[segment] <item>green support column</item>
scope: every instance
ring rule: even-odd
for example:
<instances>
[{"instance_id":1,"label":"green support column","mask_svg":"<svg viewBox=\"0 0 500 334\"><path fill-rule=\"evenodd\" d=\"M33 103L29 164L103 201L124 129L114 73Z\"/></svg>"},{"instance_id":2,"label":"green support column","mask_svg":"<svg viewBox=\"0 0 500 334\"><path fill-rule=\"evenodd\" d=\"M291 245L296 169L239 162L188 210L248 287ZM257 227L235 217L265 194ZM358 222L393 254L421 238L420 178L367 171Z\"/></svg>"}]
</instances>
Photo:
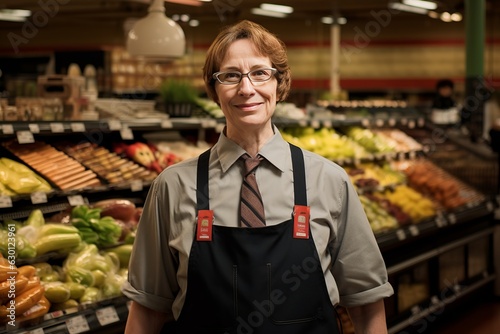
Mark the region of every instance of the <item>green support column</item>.
<instances>
[{"instance_id":1,"label":"green support column","mask_svg":"<svg viewBox=\"0 0 500 334\"><path fill-rule=\"evenodd\" d=\"M466 94L464 102L464 107L462 111L462 122L467 125L471 135L471 140L476 141L481 137L482 133L484 113L484 103L487 98L485 92L484 69L485 28L485 0L465 0L465 15L466 43L466 75L465 82Z\"/></svg>"}]
</instances>

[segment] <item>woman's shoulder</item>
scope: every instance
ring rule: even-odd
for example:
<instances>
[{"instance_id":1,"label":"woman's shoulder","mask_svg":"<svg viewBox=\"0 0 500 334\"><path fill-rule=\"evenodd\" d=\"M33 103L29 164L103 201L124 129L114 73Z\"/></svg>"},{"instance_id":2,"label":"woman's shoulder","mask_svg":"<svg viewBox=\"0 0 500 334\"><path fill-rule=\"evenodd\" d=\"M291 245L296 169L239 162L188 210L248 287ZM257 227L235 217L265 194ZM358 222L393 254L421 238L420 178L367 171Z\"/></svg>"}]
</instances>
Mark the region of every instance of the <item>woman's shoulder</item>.
<instances>
[{"instance_id":1,"label":"woman's shoulder","mask_svg":"<svg viewBox=\"0 0 500 334\"><path fill-rule=\"evenodd\" d=\"M303 149L302 150L304 154L305 166L308 173L316 170L324 172L340 173L342 175L347 175L346 171L339 165L333 161L326 158L316 153Z\"/></svg>"}]
</instances>

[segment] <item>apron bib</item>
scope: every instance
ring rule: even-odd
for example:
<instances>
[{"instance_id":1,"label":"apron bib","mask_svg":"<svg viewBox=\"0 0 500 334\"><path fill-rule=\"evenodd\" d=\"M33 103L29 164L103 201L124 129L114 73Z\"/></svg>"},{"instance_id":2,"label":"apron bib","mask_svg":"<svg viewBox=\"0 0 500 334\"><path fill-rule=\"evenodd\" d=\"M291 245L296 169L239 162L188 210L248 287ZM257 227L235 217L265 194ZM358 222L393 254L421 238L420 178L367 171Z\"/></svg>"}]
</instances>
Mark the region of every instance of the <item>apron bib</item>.
<instances>
[{"instance_id":1,"label":"apron bib","mask_svg":"<svg viewBox=\"0 0 500 334\"><path fill-rule=\"evenodd\" d=\"M292 215L291 219L276 225L259 228L242 228L211 225L211 241L199 241L195 238L190 252L186 300L177 321L167 324L164 328L164 333L189 334L320 334L339 334L337 315L329 297L321 265L307 221L307 237L297 233L297 220ZM295 205L307 206L304 163L302 152L298 147L291 145L293 164ZM201 155L198 162L197 199L198 210L209 210L208 191L208 165L210 150Z\"/></svg>"}]
</instances>

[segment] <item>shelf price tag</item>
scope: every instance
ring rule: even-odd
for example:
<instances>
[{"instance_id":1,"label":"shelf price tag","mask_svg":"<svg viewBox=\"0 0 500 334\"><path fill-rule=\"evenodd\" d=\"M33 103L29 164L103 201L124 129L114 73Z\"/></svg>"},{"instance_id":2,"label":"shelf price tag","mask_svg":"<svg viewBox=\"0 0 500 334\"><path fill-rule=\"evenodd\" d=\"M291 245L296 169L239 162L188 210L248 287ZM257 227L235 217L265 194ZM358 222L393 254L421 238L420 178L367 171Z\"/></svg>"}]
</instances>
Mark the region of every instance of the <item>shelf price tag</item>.
<instances>
[{"instance_id":1,"label":"shelf price tag","mask_svg":"<svg viewBox=\"0 0 500 334\"><path fill-rule=\"evenodd\" d=\"M34 123L27 125L29 126L29 130L33 133L39 133L40 131L39 125Z\"/></svg>"},{"instance_id":2,"label":"shelf price tag","mask_svg":"<svg viewBox=\"0 0 500 334\"><path fill-rule=\"evenodd\" d=\"M363 120L362 118L361 125L364 127L368 127L370 125L370 121L368 119L364 118Z\"/></svg>"},{"instance_id":3,"label":"shelf price tag","mask_svg":"<svg viewBox=\"0 0 500 334\"><path fill-rule=\"evenodd\" d=\"M449 223L452 225L456 223L457 221L456 215L452 213L450 214L449 214L447 218L448 218Z\"/></svg>"},{"instance_id":4,"label":"shelf price tag","mask_svg":"<svg viewBox=\"0 0 500 334\"><path fill-rule=\"evenodd\" d=\"M14 129L12 124L3 124L2 126L2 130L3 134L14 134Z\"/></svg>"},{"instance_id":5,"label":"shelf price tag","mask_svg":"<svg viewBox=\"0 0 500 334\"><path fill-rule=\"evenodd\" d=\"M416 128L415 127L415 122L416 121L413 120L409 121L408 126L410 129Z\"/></svg>"},{"instance_id":6,"label":"shelf price tag","mask_svg":"<svg viewBox=\"0 0 500 334\"><path fill-rule=\"evenodd\" d=\"M172 121L170 120L163 120L161 123L161 128L172 128L173 126Z\"/></svg>"},{"instance_id":7,"label":"shelf price tag","mask_svg":"<svg viewBox=\"0 0 500 334\"><path fill-rule=\"evenodd\" d=\"M311 127L315 129L318 129L320 126L320 122L317 120L311 120Z\"/></svg>"},{"instance_id":8,"label":"shelf price tag","mask_svg":"<svg viewBox=\"0 0 500 334\"><path fill-rule=\"evenodd\" d=\"M127 127L125 127L120 130L121 139L122 138L124 140L133 140L134 138L134 137L133 133L131 129Z\"/></svg>"},{"instance_id":9,"label":"shelf price tag","mask_svg":"<svg viewBox=\"0 0 500 334\"><path fill-rule=\"evenodd\" d=\"M78 123L71 123L70 126L72 131L75 132L85 132L86 130L85 124L80 122L76 122Z\"/></svg>"},{"instance_id":10,"label":"shelf price tag","mask_svg":"<svg viewBox=\"0 0 500 334\"><path fill-rule=\"evenodd\" d=\"M0 195L0 208L8 208L12 207L12 200L10 196Z\"/></svg>"},{"instance_id":11,"label":"shelf price tag","mask_svg":"<svg viewBox=\"0 0 500 334\"><path fill-rule=\"evenodd\" d=\"M447 223L443 216L442 215L438 215L435 220L437 227L441 228L442 227L446 226L447 224Z\"/></svg>"},{"instance_id":12,"label":"shelf price tag","mask_svg":"<svg viewBox=\"0 0 500 334\"><path fill-rule=\"evenodd\" d=\"M52 133L63 133L64 131L64 125L61 123L50 123L50 128Z\"/></svg>"},{"instance_id":13,"label":"shelf price tag","mask_svg":"<svg viewBox=\"0 0 500 334\"><path fill-rule=\"evenodd\" d=\"M388 124L390 127L394 127L396 124L396 120L393 118L389 118L388 123Z\"/></svg>"},{"instance_id":14,"label":"shelf price tag","mask_svg":"<svg viewBox=\"0 0 500 334\"><path fill-rule=\"evenodd\" d=\"M84 315L79 315L66 320L66 326L69 333L69 334L73 334L82 333L90 330L89 324L88 323Z\"/></svg>"},{"instance_id":15,"label":"shelf price tag","mask_svg":"<svg viewBox=\"0 0 500 334\"><path fill-rule=\"evenodd\" d=\"M323 127L328 128L332 128L332 122L329 120L324 120L323 123Z\"/></svg>"},{"instance_id":16,"label":"shelf price tag","mask_svg":"<svg viewBox=\"0 0 500 334\"><path fill-rule=\"evenodd\" d=\"M117 322L120 320L118 315L114 306L110 306L96 310L96 317L101 326L104 326L113 323Z\"/></svg>"},{"instance_id":17,"label":"shelf price tag","mask_svg":"<svg viewBox=\"0 0 500 334\"><path fill-rule=\"evenodd\" d=\"M397 230L396 231L396 235L398 239L399 240L401 241L406 239L406 235L404 231L405 230L399 229Z\"/></svg>"},{"instance_id":18,"label":"shelf price tag","mask_svg":"<svg viewBox=\"0 0 500 334\"><path fill-rule=\"evenodd\" d=\"M25 144L34 143L34 139L33 135L31 131L17 131L16 136L17 134L17 139L20 145L21 144Z\"/></svg>"},{"instance_id":19,"label":"shelf price tag","mask_svg":"<svg viewBox=\"0 0 500 334\"><path fill-rule=\"evenodd\" d=\"M142 180L132 180L130 183L130 188L132 192L142 191L143 189L143 184Z\"/></svg>"},{"instance_id":20,"label":"shelf price tag","mask_svg":"<svg viewBox=\"0 0 500 334\"><path fill-rule=\"evenodd\" d=\"M47 194L43 192L35 192L30 194L31 198L32 204L38 204L47 203Z\"/></svg>"},{"instance_id":21,"label":"shelf price tag","mask_svg":"<svg viewBox=\"0 0 500 334\"><path fill-rule=\"evenodd\" d=\"M414 225L410 225L408 229L411 235L414 236L418 236L419 234L419 230L418 226Z\"/></svg>"},{"instance_id":22,"label":"shelf price tag","mask_svg":"<svg viewBox=\"0 0 500 334\"><path fill-rule=\"evenodd\" d=\"M117 131L121 129L122 127L122 125L120 121L118 120L109 120L108 123L109 130L113 131Z\"/></svg>"},{"instance_id":23,"label":"shelf price tag","mask_svg":"<svg viewBox=\"0 0 500 334\"><path fill-rule=\"evenodd\" d=\"M86 204L82 195L71 195L73 196L68 196L68 201L71 206L75 206L82 205Z\"/></svg>"},{"instance_id":24,"label":"shelf price tag","mask_svg":"<svg viewBox=\"0 0 500 334\"><path fill-rule=\"evenodd\" d=\"M384 124L384 120L382 119L376 119L375 124L377 127L382 127Z\"/></svg>"},{"instance_id":25,"label":"shelf price tag","mask_svg":"<svg viewBox=\"0 0 500 334\"><path fill-rule=\"evenodd\" d=\"M418 127L423 127L425 124L425 119L423 118L418 118L417 123Z\"/></svg>"},{"instance_id":26,"label":"shelf price tag","mask_svg":"<svg viewBox=\"0 0 500 334\"><path fill-rule=\"evenodd\" d=\"M304 127L306 127L308 124L307 120L302 119L298 121L299 126Z\"/></svg>"},{"instance_id":27,"label":"shelf price tag","mask_svg":"<svg viewBox=\"0 0 500 334\"><path fill-rule=\"evenodd\" d=\"M404 118L404 117L400 119L401 126L402 124L403 126L407 124L408 122L407 118Z\"/></svg>"}]
</instances>

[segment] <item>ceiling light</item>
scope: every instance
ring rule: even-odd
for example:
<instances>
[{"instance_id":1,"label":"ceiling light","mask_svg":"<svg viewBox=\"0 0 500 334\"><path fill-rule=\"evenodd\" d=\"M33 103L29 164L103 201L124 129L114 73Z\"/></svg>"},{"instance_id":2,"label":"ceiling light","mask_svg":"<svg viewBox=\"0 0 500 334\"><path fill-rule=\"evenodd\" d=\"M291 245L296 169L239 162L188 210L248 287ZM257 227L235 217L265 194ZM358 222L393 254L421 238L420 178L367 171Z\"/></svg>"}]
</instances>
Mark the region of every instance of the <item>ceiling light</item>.
<instances>
[{"instance_id":1,"label":"ceiling light","mask_svg":"<svg viewBox=\"0 0 500 334\"><path fill-rule=\"evenodd\" d=\"M402 0L402 3L407 5L425 9L430 10L434 10L437 8L437 4L436 3L431 1L417 0Z\"/></svg>"},{"instance_id":2,"label":"ceiling light","mask_svg":"<svg viewBox=\"0 0 500 334\"><path fill-rule=\"evenodd\" d=\"M287 16L287 14L274 11L264 10L260 8L252 8L251 11L252 14L266 16L278 18L283 18Z\"/></svg>"},{"instance_id":3,"label":"ceiling light","mask_svg":"<svg viewBox=\"0 0 500 334\"><path fill-rule=\"evenodd\" d=\"M321 22L325 24L332 24L337 23L335 24L343 25L347 23L347 19L344 17L338 17L336 18L329 16L325 17L323 17L321 18Z\"/></svg>"},{"instance_id":4,"label":"ceiling light","mask_svg":"<svg viewBox=\"0 0 500 334\"><path fill-rule=\"evenodd\" d=\"M402 11L410 12L420 14L424 14L424 15L428 13L428 10L426 9L416 7L407 5L400 3L396 2L392 2L388 4L388 6L389 8Z\"/></svg>"},{"instance_id":5,"label":"ceiling light","mask_svg":"<svg viewBox=\"0 0 500 334\"><path fill-rule=\"evenodd\" d=\"M293 7L282 5L272 4L266 3L262 3L260 6L261 9L268 11L272 11L280 13L291 14L293 11Z\"/></svg>"},{"instance_id":6,"label":"ceiling light","mask_svg":"<svg viewBox=\"0 0 500 334\"><path fill-rule=\"evenodd\" d=\"M0 21L20 22L23 22L27 20L27 18L26 17L16 16L8 14L0 13Z\"/></svg>"},{"instance_id":7,"label":"ceiling light","mask_svg":"<svg viewBox=\"0 0 500 334\"><path fill-rule=\"evenodd\" d=\"M166 16L165 13L164 0L153 0L149 8L147 16L137 21L129 32L127 39L127 50L130 55L148 58L153 58L161 60L171 60L182 57L185 51L185 36L183 30L177 23Z\"/></svg>"},{"instance_id":8,"label":"ceiling light","mask_svg":"<svg viewBox=\"0 0 500 334\"><path fill-rule=\"evenodd\" d=\"M448 12L443 12L440 17L442 21L446 22L450 22L452 21L451 18L451 14Z\"/></svg>"},{"instance_id":9,"label":"ceiling light","mask_svg":"<svg viewBox=\"0 0 500 334\"><path fill-rule=\"evenodd\" d=\"M31 16L31 12L30 10L16 9L0 9L0 14L5 14L20 17L27 17Z\"/></svg>"},{"instance_id":10,"label":"ceiling light","mask_svg":"<svg viewBox=\"0 0 500 334\"><path fill-rule=\"evenodd\" d=\"M460 22L462 19L462 14L458 12L451 14L451 17L450 17L452 21L456 22Z\"/></svg>"}]
</instances>

